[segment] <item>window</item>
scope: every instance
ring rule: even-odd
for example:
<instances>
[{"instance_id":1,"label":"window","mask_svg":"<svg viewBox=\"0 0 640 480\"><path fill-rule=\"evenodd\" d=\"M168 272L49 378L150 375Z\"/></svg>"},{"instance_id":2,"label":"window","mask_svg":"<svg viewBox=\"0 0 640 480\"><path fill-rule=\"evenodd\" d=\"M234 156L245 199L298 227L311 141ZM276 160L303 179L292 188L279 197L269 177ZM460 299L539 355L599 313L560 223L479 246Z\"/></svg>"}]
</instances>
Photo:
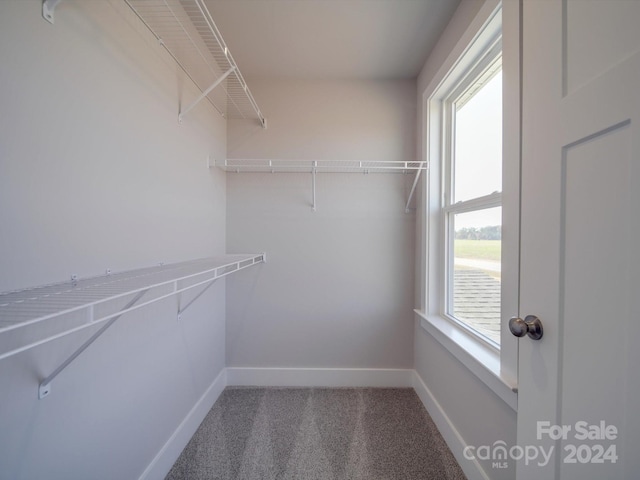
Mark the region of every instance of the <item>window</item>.
<instances>
[{"instance_id":1,"label":"window","mask_svg":"<svg viewBox=\"0 0 640 480\"><path fill-rule=\"evenodd\" d=\"M446 258L443 278L445 297L442 314L470 330L496 348L500 343L501 268L502 178L502 79L500 43L498 41L443 99L443 131L446 141L442 156L443 188L442 217L444 234L442 250Z\"/></svg>"},{"instance_id":2,"label":"window","mask_svg":"<svg viewBox=\"0 0 640 480\"><path fill-rule=\"evenodd\" d=\"M452 66L425 103L426 111L425 152L429 161L425 212L427 225L425 256L427 263L426 272L424 313L432 320L448 322L456 331L449 334L458 339L461 334L497 355L501 348L502 312L504 304L502 278L504 273L502 268L503 244L502 234L503 210L503 109L501 11L498 7L458 58L451 58Z\"/></svg>"},{"instance_id":3,"label":"window","mask_svg":"<svg viewBox=\"0 0 640 480\"><path fill-rule=\"evenodd\" d=\"M419 221L419 231L422 287L419 307L416 311L421 327L515 410L516 404L518 340L508 332L508 319L519 313L519 213L521 124L519 10L516 2L502 5L498 2L486 1L422 92L422 159L428 161L429 166L422 184ZM510 20L505 23L506 42L502 43L502 23L505 12Z\"/></svg>"}]
</instances>

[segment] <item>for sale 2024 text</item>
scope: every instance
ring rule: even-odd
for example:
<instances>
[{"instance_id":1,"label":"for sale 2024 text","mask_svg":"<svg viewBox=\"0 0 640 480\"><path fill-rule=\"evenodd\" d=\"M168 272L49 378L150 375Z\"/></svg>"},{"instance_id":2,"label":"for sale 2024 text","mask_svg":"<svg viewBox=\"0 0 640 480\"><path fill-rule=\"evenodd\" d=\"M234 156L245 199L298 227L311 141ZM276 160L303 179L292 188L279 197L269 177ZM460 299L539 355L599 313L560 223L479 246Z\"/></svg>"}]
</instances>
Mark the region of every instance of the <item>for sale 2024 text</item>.
<instances>
[{"instance_id":1,"label":"for sale 2024 text","mask_svg":"<svg viewBox=\"0 0 640 480\"><path fill-rule=\"evenodd\" d=\"M596 441L606 443L617 440L618 430L616 426L607 424L604 420L594 425L584 421L577 421L574 425L566 424L560 425L552 424L548 421L538 421L536 433L538 441L546 437L552 440L575 441L580 442L591 441L587 443L564 443L563 448L564 454L563 463L616 463L618 458L615 444L590 443Z\"/></svg>"}]
</instances>

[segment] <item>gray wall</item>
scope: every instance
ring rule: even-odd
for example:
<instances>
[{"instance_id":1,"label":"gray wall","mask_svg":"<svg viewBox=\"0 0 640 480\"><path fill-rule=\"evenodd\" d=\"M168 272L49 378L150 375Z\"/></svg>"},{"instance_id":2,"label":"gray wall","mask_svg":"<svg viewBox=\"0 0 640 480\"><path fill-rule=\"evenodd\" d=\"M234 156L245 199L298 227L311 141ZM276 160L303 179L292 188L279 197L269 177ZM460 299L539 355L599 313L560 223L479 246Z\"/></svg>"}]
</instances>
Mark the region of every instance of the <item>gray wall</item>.
<instances>
[{"instance_id":1,"label":"gray wall","mask_svg":"<svg viewBox=\"0 0 640 480\"><path fill-rule=\"evenodd\" d=\"M461 436L466 444L472 446L491 445L500 439L510 446L516 445L516 412L510 407L433 337L416 321L415 332L415 369L443 409L444 413ZM427 61L418 79L417 95L418 111L418 132L423 132L424 128L423 95L429 95L428 87L437 84L445 73L442 66L482 7L484 2L476 0L463 0ZM416 277L416 307L423 310L425 299L425 239L422 221L423 215L421 210L417 216L418 220L417 237L417 262L420 267ZM512 461L507 469L493 469L490 461L481 461L482 467L492 479L510 479L515 477L515 465ZM422 151L423 141L418 138L418 149Z\"/></svg>"},{"instance_id":2,"label":"gray wall","mask_svg":"<svg viewBox=\"0 0 640 480\"><path fill-rule=\"evenodd\" d=\"M317 212L311 212L311 174L227 174L227 243L229 252L266 251L268 260L261 270L245 277L227 279L227 366L239 367L412 368L415 215L403 212L412 175L317 174ZM268 116L268 130L230 120L228 138L230 158L386 160L409 160L414 159L415 83L411 81L368 82L362 81L252 81L251 90Z\"/></svg>"},{"instance_id":3,"label":"gray wall","mask_svg":"<svg viewBox=\"0 0 640 480\"><path fill-rule=\"evenodd\" d=\"M225 174L206 167L206 155L225 155L226 123L206 102L198 106L182 127L177 124L178 101L195 97L196 92L134 14L120 1L62 1L56 10L56 23L52 26L41 17L41 0L0 1L0 200L0 291L65 280L73 273L82 276L100 274L107 268L116 271L225 253ZM175 321L175 299L166 300L120 319L114 326L55 380L50 397L38 401L37 386L93 332L85 331L0 361L0 479L131 479L139 476L224 366L225 289L221 281L187 312L182 323Z\"/></svg>"},{"instance_id":4,"label":"gray wall","mask_svg":"<svg viewBox=\"0 0 640 480\"><path fill-rule=\"evenodd\" d=\"M400 175L318 175L318 211L312 213L310 177L298 174L225 174L205 167L206 157L225 158L226 123L204 102L179 126L176 120L179 101L194 98L196 92L133 14L120 1L88 2L66 0L57 7L55 26L42 20L40 0L0 2L0 197L0 291L63 280L74 274L83 276L217 254L227 252L268 252L268 264L231 277L215 286L177 324L171 299L123 318L56 380L49 398L37 400L37 383L59 365L91 332L74 335L0 362L0 398L0 479L137 478L225 365L225 298L227 305L226 363L230 366L408 368L414 365L468 444L500 438L510 442L515 434L515 414L421 328L415 328L412 315L416 258L415 215L403 213L411 178ZM229 157L274 158L413 160L415 156L416 82L356 82L252 81L251 89L270 119L267 131L246 123L229 121ZM446 52L468 14L448 29L421 76L419 94L437 62Z\"/></svg>"},{"instance_id":5,"label":"gray wall","mask_svg":"<svg viewBox=\"0 0 640 480\"><path fill-rule=\"evenodd\" d=\"M499 397L434 338L418 325L416 329L415 346L415 369L423 380L466 445L475 447L486 446L493 447L495 442L504 441L508 448L517 445L516 432L516 413ZM515 462L509 460L507 468L493 468L493 460L478 460L486 474L493 480L513 480L515 476ZM455 451L456 456L464 452Z\"/></svg>"}]
</instances>

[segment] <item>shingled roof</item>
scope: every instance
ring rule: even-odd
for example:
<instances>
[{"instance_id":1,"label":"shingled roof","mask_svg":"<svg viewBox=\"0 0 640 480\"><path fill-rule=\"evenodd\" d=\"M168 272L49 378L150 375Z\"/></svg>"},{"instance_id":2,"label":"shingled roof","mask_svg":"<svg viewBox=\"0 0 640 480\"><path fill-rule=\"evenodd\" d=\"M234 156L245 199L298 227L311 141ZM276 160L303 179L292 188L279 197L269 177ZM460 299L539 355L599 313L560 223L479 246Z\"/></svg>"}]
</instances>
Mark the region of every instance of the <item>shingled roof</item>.
<instances>
[{"instance_id":1,"label":"shingled roof","mask_svg":"<svg viewBox=\"0 0 640 480\"><path fill-rule=\"evenodd\" d=\"M499 343L500 339L500 281L482 270L471 268L461 268L456 266L454 273L454 315L491 339Z\"/></svg>"}]
</instances>

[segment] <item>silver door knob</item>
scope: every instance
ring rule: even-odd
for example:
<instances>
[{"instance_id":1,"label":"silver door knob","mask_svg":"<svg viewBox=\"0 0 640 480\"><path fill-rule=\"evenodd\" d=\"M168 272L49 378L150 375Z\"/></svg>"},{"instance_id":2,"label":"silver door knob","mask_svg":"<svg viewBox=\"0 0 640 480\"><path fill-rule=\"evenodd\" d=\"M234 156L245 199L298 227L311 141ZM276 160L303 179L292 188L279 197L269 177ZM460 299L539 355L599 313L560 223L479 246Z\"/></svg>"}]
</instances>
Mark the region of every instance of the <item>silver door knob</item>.
<instances>
[{"instance_id":1,"label":"silver door knob","mask_svg":"<svg viewBox=\"0 0 640 480\"><path fill-rule=\"evenodd\" d=\"M520 318L516 317L511 318L509 322L509 328L512 334L517 337L522 337L527 335L534 340L540 340L543 335L543 328L541 320L536 315L527 315L524 320Z\"/></svg>"}]
</instances>

